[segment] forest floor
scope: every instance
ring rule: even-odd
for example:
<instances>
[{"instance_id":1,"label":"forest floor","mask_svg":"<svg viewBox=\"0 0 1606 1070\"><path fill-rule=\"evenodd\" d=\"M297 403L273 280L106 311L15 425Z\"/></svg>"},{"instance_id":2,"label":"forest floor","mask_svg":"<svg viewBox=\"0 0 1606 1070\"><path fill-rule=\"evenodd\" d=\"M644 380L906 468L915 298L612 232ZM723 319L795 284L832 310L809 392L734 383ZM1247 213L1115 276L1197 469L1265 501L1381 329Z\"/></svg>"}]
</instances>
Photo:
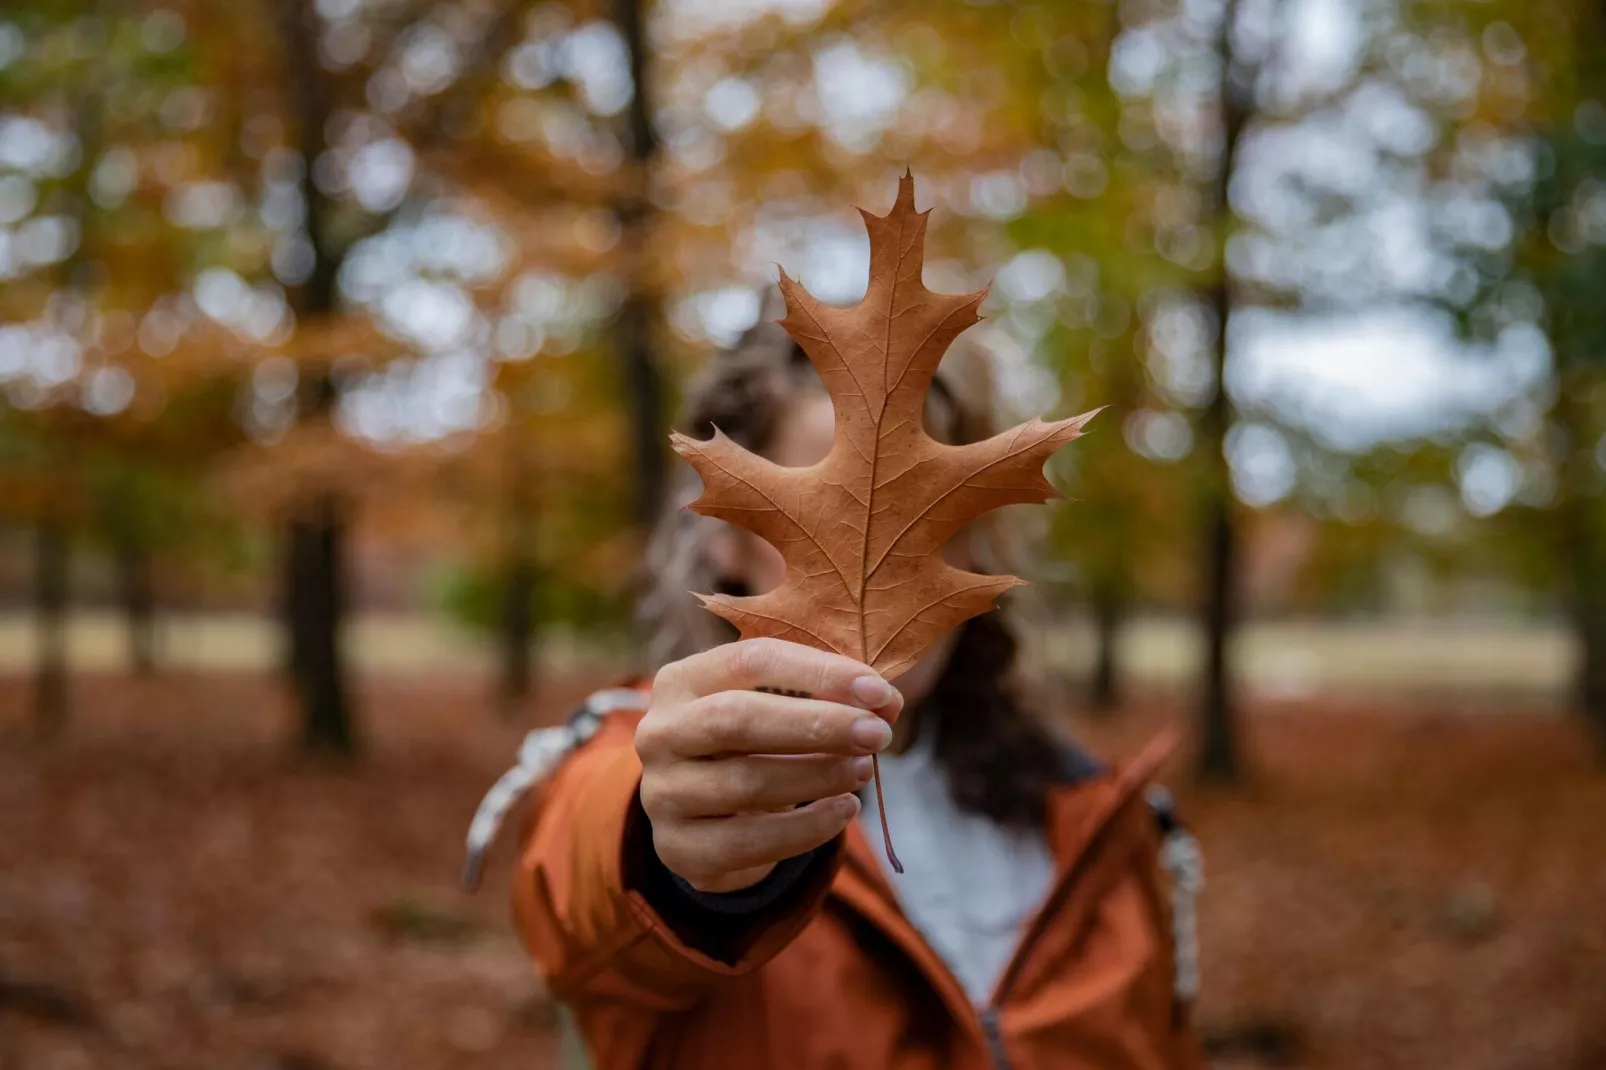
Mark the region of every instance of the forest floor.
<instances>
[{"instance_id":1,"label":"forest floor","mask_svg":"<svg viewBox=\"0 0 1606 1070\"><path fill-rule=\"evenodd\" d=\"M365 678L360 688L367 754L353 769L293 758L288 713L277 685L257 674L173 674L146 681L96 673L74 684L75 721L64 739L45 746L28 738L24 682L0 677L0 1070L227 1067L231 1070L397 1070L555 1067L554 1012L510 931L505 904L510 854L503 844L476 898L455 888L463 833L480 795L511 759L522 729L486 714L482 679L465 675ZM1205 992L1197 1014L1219 1067L1283 1066L1353 1070L1603 1070L1606 1066L1606 779L1577 725L1553 716L1469 716L1453 699L1381 708L1323 699L1252 702L1245 735L1254 775L1240 790L1181 789L1182 808L1204 844L1209 884L1201 904ZM1074 730L1104 754L1129 752L1182 709L1158 697ZM555 717L587 689L584 679L554 681L533 708Z\"/></svg>"}]
</instances>

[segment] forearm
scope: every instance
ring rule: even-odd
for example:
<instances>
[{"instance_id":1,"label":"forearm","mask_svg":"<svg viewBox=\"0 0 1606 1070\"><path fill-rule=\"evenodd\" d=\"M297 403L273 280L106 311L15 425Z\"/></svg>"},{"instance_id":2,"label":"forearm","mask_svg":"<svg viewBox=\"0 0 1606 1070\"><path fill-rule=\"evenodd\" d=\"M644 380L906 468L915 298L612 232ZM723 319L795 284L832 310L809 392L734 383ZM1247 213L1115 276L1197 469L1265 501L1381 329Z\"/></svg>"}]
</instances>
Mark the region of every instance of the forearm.
<instances>
[{"instance_id":1,"label":"forearm","mask_svg":"<svg viewBox=\"0 0 1606 1070\"><path fill-rule=\"evenodd\" d=\"M651 827L637 797L640 769L627 738L597 738L560 769L538 800L537 818L523 852L515 884L514 913L522 936L556 996L572 1003L603 996L667 1011L690 1007L709 982L753 970L782 949L807 924L834 876L837 848L822 848L822 862L805 865L760 909L730 918L695 901L659 862L653 849Z\"/></svg>"}]
</instances>

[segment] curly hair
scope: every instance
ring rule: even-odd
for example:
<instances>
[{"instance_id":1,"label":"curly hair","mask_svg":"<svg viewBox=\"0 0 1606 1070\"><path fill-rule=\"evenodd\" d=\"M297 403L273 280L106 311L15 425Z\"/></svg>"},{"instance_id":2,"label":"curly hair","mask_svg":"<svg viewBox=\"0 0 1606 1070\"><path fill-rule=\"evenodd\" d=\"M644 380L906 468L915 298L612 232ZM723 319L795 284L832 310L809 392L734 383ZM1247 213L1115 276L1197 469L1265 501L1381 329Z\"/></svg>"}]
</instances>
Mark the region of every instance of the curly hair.
<instances>
[{"instance_id":1,"label":"curly hair","mask_svg":"<svg viewBox=\"0 0 1606 1070\"><path fill-rule=\"evenodd\" d=\"M933 750L957 806L1010 827L1039 827L1044 819L1046 792L1062 775L1061 748L1052 733L1021 701L1013 684L1017 642L1007 607L961 624L948 661L918 711L919 731L934 731ZM715 356L688 390L678 427L696 437L711 437L715 426L746 449L762 452L769 444L780 420L802 393L824 389L802 349L774 323L763 323L749 331L734 347ZM701 608L689 591L729 590L705 552L709 536L722 523L684 509L697 494L697 480L687 472L650 539L646 561L646 591L638 606L650 670L737 637L729 623ZM956 346L944 360L929 395L926 422L932 436L956 445L977 441L992 433L988 405L992 387L979 354ZM1016 571L1010 532L993 515L978 523L971 538L975 567L986 572Z\"/></svg>"}]
</instances>

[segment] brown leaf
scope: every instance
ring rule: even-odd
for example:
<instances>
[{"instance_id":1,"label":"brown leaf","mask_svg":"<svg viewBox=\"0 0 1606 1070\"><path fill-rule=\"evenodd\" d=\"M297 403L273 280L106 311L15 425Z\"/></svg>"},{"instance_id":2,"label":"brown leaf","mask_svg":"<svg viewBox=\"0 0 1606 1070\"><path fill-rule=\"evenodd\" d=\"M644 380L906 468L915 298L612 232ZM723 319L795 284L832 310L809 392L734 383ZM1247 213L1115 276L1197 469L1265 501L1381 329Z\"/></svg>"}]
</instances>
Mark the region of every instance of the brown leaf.
<instances>
[{"instance_id":1,"label":"brown leaf","mask_svg":"<svg viewBox=\"0 0 1606 1070\"><path fill-rule=\"evenodd\" d=\"M1013 576L987 576L956 569L942 559L943 545L966 524L998 506L1045 501L1058 496L1041 471L1050 454L1079 435L1094 412L1051 423L1036 419L982 442L959 446L940 444L923 430L925 396L943 354L956 337L975 322L986 291L960 296L935 295L921 283L927 213L914 210L913 178L904 175L892 211L882 218L860 210L869 232L871 257L868 293L851 309L822 305L782 271L787 314L781 323L813 361L834 403L836 436L828 457L810 468L783 468L744 449L719 432L705 442L674 433L671 444L700 474L705 490L690 508L746 528L771 542L785 557L789 576L781 587L758 597L700 596L708 608L737 626L743 636L780 638L854 657L892 679L909 668L949 629L992 608L997 594L1022 582Z\"/></svg>"},{"instance_id":2,"label":"brown leaf","mask_svg":"<svg viewBox=\"0 0 1606 1070\"><path fill-rule=\"evenodd\" d=\"M705 489L690 508L739 525L763 537L781 551L789 570L783 585L761 596L702 595L704 606L737 626L743 638L774 637L841 653L871 665L890 680L914 665L940 636L966 619L992 609L996 595L1022 582L1012 576L985 576L952 567L942 557L943 546L966 524L998 506L1044 501L1057 496L1041 469L1053 451L1078 436L1093 412L1051 423L1036 419L979 443L946 446L924 432L924 400L941 358L956 336L979 320L977 310L987 291L954 297L932 293L921 282L927 213L915 212L912 175L905 173L892 212L881 218L860 210L870 235L869 289L859 305L844 309L821 304L782 271L780 282L788 313L781 323L813 361L834 403L836 436L827 458L809 468L784 468L742 448L720 432L707 442L672 434L673 447L699 472ZM887 856L901 874L882 807L882 828Z\"/></svg>"}]
</instances>

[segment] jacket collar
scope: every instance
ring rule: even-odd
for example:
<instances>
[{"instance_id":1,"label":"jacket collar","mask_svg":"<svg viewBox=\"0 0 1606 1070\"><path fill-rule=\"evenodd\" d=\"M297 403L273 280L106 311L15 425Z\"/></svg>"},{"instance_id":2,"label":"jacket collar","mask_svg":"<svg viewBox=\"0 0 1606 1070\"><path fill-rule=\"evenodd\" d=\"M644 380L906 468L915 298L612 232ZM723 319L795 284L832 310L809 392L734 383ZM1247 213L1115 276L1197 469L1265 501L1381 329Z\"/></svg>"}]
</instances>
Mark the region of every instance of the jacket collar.
<instances>
[{"instance_id":1,"label":"jacket collar","mask_svg":"<svg viewBox=\"0 0 1606 1070\"><path fill-rule=\"evenodd\" d=\"M996 988L992 1002L997 1006L1021 980L1029 980L1033 958L1048 930L1072 933L1079 927L1075 918L1063 916L1067 910L1077 913L1069 901L1078 876L1120 816L1128 810L1177 743L1175 732L1167 732L1150 743L1135 759L1110 768L1096 765L1078 751L1085 763L1081 775L1071 776L1048 793L1045 833L1056 864L1056 881L1040 910L1026 926L1020 945ZM832 896L877 928L920 970L961 1025L985 1045L977 1011L949 968L921 936L899 907L895 891L875 853L882 849L870 843L856 820L846 831L842 866L832 886Z\"/></svg>"}]
</instances>

